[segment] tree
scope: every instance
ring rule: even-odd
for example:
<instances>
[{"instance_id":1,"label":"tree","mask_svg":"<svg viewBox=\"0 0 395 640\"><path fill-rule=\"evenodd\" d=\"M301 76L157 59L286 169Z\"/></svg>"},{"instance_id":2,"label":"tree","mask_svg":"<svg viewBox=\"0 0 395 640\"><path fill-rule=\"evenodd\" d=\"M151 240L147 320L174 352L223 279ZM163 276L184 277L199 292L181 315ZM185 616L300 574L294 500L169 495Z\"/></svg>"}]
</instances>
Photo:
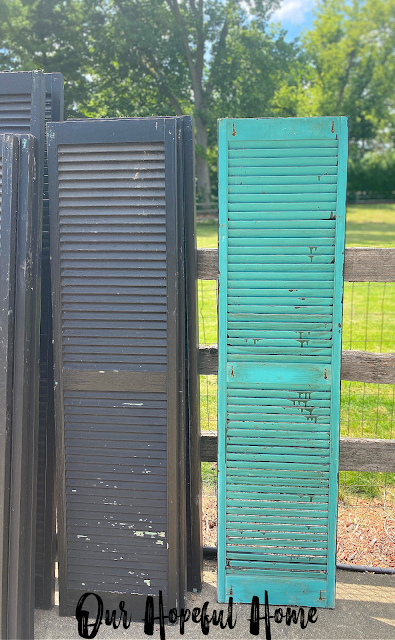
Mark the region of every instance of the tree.
<instances>
[{"instance_id":1,"label":"tree","mask_svg":"<svg viewBox=\"0 0 395 640\"><path fill-rule=\"evenodd\" d=\"M239 57L249 57L248 43L254 43L256 51L262 41L270 39L265 30L270 11L274 9L278 0L243 1L227 0L220 2L213 0L110 0L101 6L106 21L102 32L96 34L95 57L93 66L94 98L86 112L93 113L99 101L103 111L115 115L125 115L130 112L130 101L136 100L137 112L147 114L147 106L155 107L155 113L194 114L196 129L196 167L199 193L204 203L209 201L211 191L208 158L209 132L214 129L213 121L218 113L216 102L229 105L232 100L224 95L228 86L219 70L225 67L230 58L236 63L233 70L233 85L237 84L241 66L235 55L235 42ZM260 79L262 84L268 79L262 66ZM141 93L143 101L136 94L136 86ZM244 47L240 46L244 36Z\"/></svg>"},{"instance_id":2,"label":"tree","mask_svg":"<svg viewBox=\"0 0 395 640\"><path fill-rule=\"evenodd\" d=\"M294 53L294 46L285 42L285 31L268 30L267 23L270 15L280 0L4 0L8 14L3 24L3 51L2 66L23 69L36 67L49 71L58 70L64 73L67 83L66 99L69 109L88 116L105 116L194 114L196 127L196 165L199 193L203 202L209 201L211 191L208 158L209 137L213 143L216 137L216 117L270 115L270 104L280 76L284 73Z\"/></svg>"},{"instance_id":3,"label":"tree","mask_svg":"<svg viewBox=\"0 0 395 640\"><path fill-rule=\"evenodd\" d=\"M40 69L46 72L62 72L65 78L65 101L68 108L68 115L78 115L77 105L88 99L89 85L87 78L91 65L89 34L93 28L99 28L102 17L93 6L80 0L2 0L0 4L0 70L25 70Z\"/></svg>"},{"instance_id":4,"label":"tree","mask_svg":"<svg viewBox=\"0 0 395 640\"><path fill-rule=\"evenodd\" d=\"M321 0L317 6L312 29L306 33L302 40L309 63L300 78L296 101L298 115L346 115L350 117L350 127L351 153L355 156L375 147L383 136L388 136L388 126L393 130L395 63L395 0Z\"/></svg>"}]
</instances>

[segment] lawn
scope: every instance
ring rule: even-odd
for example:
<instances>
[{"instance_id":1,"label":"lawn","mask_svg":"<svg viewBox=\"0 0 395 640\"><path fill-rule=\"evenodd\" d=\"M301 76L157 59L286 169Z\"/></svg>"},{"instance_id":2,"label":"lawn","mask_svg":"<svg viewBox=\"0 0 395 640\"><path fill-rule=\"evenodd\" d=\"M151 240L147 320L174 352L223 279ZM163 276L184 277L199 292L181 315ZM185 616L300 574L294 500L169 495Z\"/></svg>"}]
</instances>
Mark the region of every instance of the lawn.
<instances>
[{"instance_id":1,"label":"lawn","mask_svg":"<svg viewBox=\"0 0 395 640\"><path fill-rule=\"evenodd\" d=\"M395 283L344 283L343 348L380 352L395 352ZM346 381L342 383L341 408L341 435L351 437L395 438L394 385L377 385ZM346 246L368 246L395 247L395 204L351 205L347 207L346 232ZM201 344L213 344L217 343L216 283L212 281L199 281L199 328ZM372 497L378 496L383 485L394 485L395 474L348 473L340 473L340 484L348 490L359 491ZM217 381L216 376L201 376L201 425L203 430L215 431L217 427ZM208 220L197 224L198 248L217 248L217 221ZM214 482L210 463L205 463L203 471L206 482Z\"/></svg>"}]
</instances>

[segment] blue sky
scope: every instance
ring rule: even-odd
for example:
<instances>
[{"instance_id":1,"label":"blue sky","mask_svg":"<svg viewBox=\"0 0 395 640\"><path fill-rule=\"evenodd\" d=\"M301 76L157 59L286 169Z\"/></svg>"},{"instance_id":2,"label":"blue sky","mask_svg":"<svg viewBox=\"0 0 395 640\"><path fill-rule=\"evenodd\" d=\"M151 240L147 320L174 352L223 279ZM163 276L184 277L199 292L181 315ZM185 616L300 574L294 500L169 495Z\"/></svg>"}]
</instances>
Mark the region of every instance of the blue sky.
<instances>
[{"instance_id":1,"label":"blue sky","mask_svg":"<svg viewBox=\"0 0 395 640\"><path fill-rule=\"evenodd\" d=\"M303 28L311 28L312 20L312 10L316 0L282 0L280 8L274 13L272 20L275 22L280 22L283 28L287 30L288 34L287 39L290 40L299 35Z\"/></svg>"}]
</instances>

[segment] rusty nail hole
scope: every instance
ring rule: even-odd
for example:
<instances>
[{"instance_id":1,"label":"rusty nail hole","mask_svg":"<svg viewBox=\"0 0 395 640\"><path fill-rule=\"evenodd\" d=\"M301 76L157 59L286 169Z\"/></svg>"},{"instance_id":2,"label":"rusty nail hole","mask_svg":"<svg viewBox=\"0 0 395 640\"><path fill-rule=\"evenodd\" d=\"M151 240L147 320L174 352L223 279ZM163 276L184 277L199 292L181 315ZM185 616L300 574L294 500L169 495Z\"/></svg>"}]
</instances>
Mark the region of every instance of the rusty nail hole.
<instances>
[{"instance_id":1,"label":"rusty nail hole","mask_svg":"<svg viewBox=\"0 0 395 640\"><path fill-rule=\"evenodd\" d=\"M324 370L324 379L327 379L328 378L327 373L326 367Z\"/></svg>"},{"instance_id":2,"label":"rusty nail hole","mask_svg":"<svg viewBox=\"0 0 395 640\"><path fill-rule=\"evenodd\" d=\"M236 133L234 121L233 124L232 136L236 136Z\"/></svg>"},{"instance_id":3,"label":"rusty nail hole","mask_svg":"<svg viewBox=\"0 0 395 640\"><path fill-rule=\"evenodd\" d=\"M234 370L232 365L231 370L231 377L234 377Z\"/></svg>"},{"instance_id":4,"label":"rusty nail hole","mask_svg":"<svg viewBox=\"0 0 395 640\"><path fill-rule=\"evenodd\" d=\"M334 133L335 132L334 127L334 121L332 121L331 132Z\"/></svg>"}]
</instances>

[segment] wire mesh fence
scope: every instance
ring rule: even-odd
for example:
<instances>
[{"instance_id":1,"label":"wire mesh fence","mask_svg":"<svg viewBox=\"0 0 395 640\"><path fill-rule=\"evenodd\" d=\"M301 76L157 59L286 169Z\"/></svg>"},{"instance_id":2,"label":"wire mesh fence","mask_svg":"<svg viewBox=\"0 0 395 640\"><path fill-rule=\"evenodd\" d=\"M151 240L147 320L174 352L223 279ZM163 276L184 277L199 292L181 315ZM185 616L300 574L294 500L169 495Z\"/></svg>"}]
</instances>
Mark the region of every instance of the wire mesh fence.
<instances>
[{"instance_id":1,"label":"wire mesh fence","mask_svg":"<svg viewBox=\"0 0 395 640\"><path fill-rule=\"evenodd\" d=\"M339 509L337 562L376 566L395 567L395 473L358 472L342 471L339 475ZM344 294L343 333L343 349L367 351L378 353L390 353L395 351L395 283L375 283L371 282L353 283L345 282ZM395 385L342 381L341 398L341 437L387 439L395 439ZM212 345L217 343L217 282L199 280L199 327L201 344ZM204 515L203 519L205 544L216 545L216 463L202 463ZM201 430L215 432L217 428L217 377L213 375L201 376Z\"/></svg>"},{"instance_id":2,"label":"wire mesh fence","mask_svg":"<svg viewBox=\"0 0 395 640\"><path fill-rule=\"evenodd\" d=\"M378 353L387 353L395 351L395 283L386 283L362 282L360 283L345 283L344 294L343 329L343 349L368 351ZM394 439L395 435L395 385L343 381L341 397L341 437L353 437ZM339 496L344 502L365 507L368 501L371 507L394 503L395 492L395 474L367 472L341 472L339 479Z\"/></svg>"}]
</instances>

